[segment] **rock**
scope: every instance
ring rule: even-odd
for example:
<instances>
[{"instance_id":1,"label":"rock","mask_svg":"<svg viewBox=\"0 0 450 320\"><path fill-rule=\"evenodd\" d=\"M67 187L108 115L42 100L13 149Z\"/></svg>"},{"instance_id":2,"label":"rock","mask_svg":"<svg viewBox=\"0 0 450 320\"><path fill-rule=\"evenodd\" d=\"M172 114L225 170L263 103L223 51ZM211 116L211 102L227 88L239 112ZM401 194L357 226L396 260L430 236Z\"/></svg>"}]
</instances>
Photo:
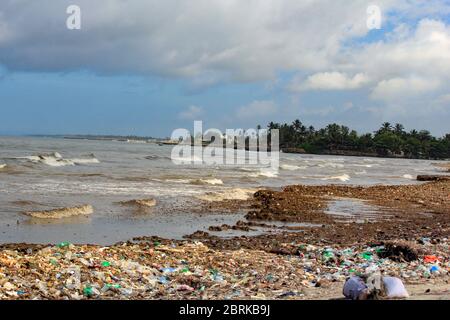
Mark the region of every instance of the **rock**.
<instances>
[{"instance_id":1,"label":"rock","mask_svg":"<svg viewBox=\"0 0 450 320\"><path fill-rule=\"evenodd\" d=\"M417 178L418 181L450 181L450 175L418 175Z\"/></svg>"}]
</instances>

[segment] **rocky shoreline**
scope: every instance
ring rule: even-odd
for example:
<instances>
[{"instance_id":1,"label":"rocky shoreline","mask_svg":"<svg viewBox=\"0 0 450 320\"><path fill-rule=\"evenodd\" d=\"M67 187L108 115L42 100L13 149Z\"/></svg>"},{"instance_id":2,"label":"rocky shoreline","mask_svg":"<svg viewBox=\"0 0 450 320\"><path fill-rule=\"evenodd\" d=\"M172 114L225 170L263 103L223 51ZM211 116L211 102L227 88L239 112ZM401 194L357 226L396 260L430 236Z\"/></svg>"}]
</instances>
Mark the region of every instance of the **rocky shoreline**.
<instances>
[{"instance_id":1,"label":"rocky shoreline","mask_svg":"<svg viewBox=\"0 0 450 320\"><path fill-rule=\"evenodd\" d=\"M107 247L64 243L48 245L13 244L0 246L0 299L298 299L343 298L339 290L348 276L378 272L382 274L399 277L410 291L411 298L450 299L450 252L449 248L450 226L450 181L438 181L418 185L358 187L340 186L287 186L280 191L260 190L250 201L224 201L206 205L204 210L247 210L247 221L240 221L234 226L214 226L211 231L234 229L244 231L257 227L271 226L275 221L307 222L319 225L315 228L301 226L289 229L285 228L258 236L244 236L227 239L205 232L194 233L181 242L150 237L142 237ZM337 199L347 199L363 201L377 208L381 219L356 221L349 217L339 218L327 212L331 203Z\"/></svg>"}]
</instances>

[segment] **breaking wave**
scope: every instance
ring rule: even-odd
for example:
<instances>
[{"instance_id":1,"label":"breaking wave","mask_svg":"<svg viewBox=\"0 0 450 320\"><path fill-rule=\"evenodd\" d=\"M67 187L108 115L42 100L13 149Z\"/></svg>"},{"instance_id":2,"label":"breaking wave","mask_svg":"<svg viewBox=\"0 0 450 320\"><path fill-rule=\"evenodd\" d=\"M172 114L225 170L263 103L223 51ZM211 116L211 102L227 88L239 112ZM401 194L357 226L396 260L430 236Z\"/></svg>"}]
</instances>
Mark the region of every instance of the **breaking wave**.
<instances>
[{"instance_id":1,"label":"breaking wave","mask_svg":"<svg viewBox=\"0 0 450 320\"><path fill-rule=\"evenodd\" d=\"M258 178L259 177L274 178L278 177L278 172L277 170L269 169L261 169L257 172L255 172L247 174L248 177Z\"/></svg>"},{"instance_id":2,"label":"breaking wave","mask_svg":"<svg viewBox=\"0 0 450 320\"><path fill-rule=\"evenodd\" d=\"M171 158L170 159L175 162L187 164L198 163L203 163L203 159L194 155L195 156L175 156Z\"/></svg>"},{"instance_id":3,"label":"breaking wave","mask_svg":"<svg viewBox=\"0 0 450 320\"><path fill-rule=\"evenodd\" d=\"M246 200L250 198L257 190L257 189L234 188L234 189L227 190L218 192L209 192L205 194L196 196L198 199L210 202L218 202L228 200Z\"/></svg>"},{"instance_id":4,"label":"breaking wave","mask_svg":"<svg viewBox=\"0 0 450 320\"><path fill-rule=\"evenodd\" d=\"M371 168L375 165L377 164L353 164L353 166L358 167L359 167Z\"/></svg>"},{"instance_id":5,"label":"breaking wave","mask_svg":"<svg viewBox=\"0 0 450 320\"><path fill-rule=\"evenodd\" d=\"M279 167L283 170L293 171L306 169L307 168L306 166L302 166L292 165L284 164Z\"/></svg>"},{"instance_id":6,"label":"breaking wave","mask_svg":"<svg viewBox=\"0 0 450 320\"><path fill-rule=\"evenodd\" d=\"M101 162L93 155L90 155L89 158L81 158L65 159L57 152L47 154L42 154L24 157L19 157L14 159L27 160L33 163L43 164L54 167L71 166L75 165L92 164L96 164Z\"/></svg>"},{"instance_id":7,"label":"breaking wave","mask_svg":"<svg viewBox=\"0 0 450 320\"><path fill-rule=\"evenodd\" d=\"M326 163L318 164L318 167L325 168L343 168L344 166L344 164L338 163L328 162L324 162Z\"/></svg>"},{"instance_id":8,"label":"breaking wave","mask_svg":"<svg viewBox=\"0 0 450 320\"><path fill-rule=\"evenodd\" d=\"M349 181L350 180L350 176L347 174L343 174L339 176L332 176L323 178L320 180L339 180L343 182Z\"/></svg>"},{"instance_id":9,"label":"breaking wave","mask_svg":"<svg viewBox=\"0 0 450 320\"><path fill-rule=\"evenodd\" d=\"M24 214L35 218L46 219L60 219L74 216L85 215L89 215L93 213L93 207L90 205L83 205L81 206L73 207L69 207L57 209L41 211L32 211L24 212Z\"/></svg>"},{"instance_id":10,"label":"breaking wave","mask_svg":"<svg viewBox=\"0 0 450 320\"><path fill-rule=\"evenodd\" d=\"M415 178L411 175L409 174L405 174L404 173L403 178L412 180Z\"/></svg>"},{"instance_id":11,"label":"breaking wave","mask_svg":"<svg viewBox=\"0 0 450 320\"><path fill-rule=\"evenodd\" d=\"M101 162L96 158L94 156L93 158L89 158L81 159L83 158L68 159L68 161L70 161L74 163L75 165L88 164L97 164Z\"/></svg>"},{"instance_id":12,"label":"breaking wave","mask_svg":"<svg viewBox=\"0 0 450 320\"><path fill-rule=\"evenodd\" d=\"M213 178L215 179L201 179L195 180L201 183L202 184L219 185L223 185L223 181L221 179L217 179Z\"/></svg>"},{"instance_id":13,"label":"breaking wave","mask_svg":"<svg viewBox=\"0 0 450 320\"><path fill-rule=\"evenodd\" d=\"M214 178L210 178L212 179L166 179L162 180L158 179L154 179L155 181L159 181L177 183L185 184L204 185L222 185L224 184L222 180L220 179Z\"/></svg>"},{"instance_id":14,"label":"breaking wave","mask_svg":"<svg viewBox=\"0 0 450 320\"><path fill-rule=\"evenodd\" d=\"M119 203L123 205L128 205L140 207L154 207L156 204L156 200L151 198L149 199L136 199L127 201L123 201Z\"/></svg>"}]
</instances>

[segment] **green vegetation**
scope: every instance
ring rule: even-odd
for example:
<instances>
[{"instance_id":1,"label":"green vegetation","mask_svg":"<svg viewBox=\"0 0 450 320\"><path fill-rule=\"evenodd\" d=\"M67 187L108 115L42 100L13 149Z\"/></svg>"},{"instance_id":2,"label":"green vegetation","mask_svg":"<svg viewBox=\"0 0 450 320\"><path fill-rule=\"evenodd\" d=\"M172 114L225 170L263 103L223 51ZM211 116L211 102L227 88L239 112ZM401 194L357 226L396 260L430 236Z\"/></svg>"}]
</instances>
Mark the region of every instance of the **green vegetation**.
<instances>
[{"instance_id":1,"label":"green vegetation","mask_svg":"<svg viewBox=\"0 0 450 320\"><path fill-rule=\"evenodd\" d=\"M321 129L316 130L313 126L306 127L300 120L296 120L291 124L269 123L268 129L279 129L280 141L280 149L287 152L301 152L317 154L367 155L374 156L415 158L422 159L446 159L450 158L450 133L441 138L434 137L426 130L406 132L402 124L396 124L393 126L387 122L382 124L380 128L372 134L370 133L359 135L355 130L351 130L346 126L335 124L331 124Z\"/></svg>"}]
</instances>

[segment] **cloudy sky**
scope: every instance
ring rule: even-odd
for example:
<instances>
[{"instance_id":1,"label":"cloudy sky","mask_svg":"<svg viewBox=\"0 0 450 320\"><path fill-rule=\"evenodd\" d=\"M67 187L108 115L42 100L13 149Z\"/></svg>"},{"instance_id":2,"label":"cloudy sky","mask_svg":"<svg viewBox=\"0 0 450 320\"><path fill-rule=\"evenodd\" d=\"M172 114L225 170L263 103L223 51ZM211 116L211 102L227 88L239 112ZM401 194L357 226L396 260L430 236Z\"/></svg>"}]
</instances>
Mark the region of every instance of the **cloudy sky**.
<instances>
[{"instance_id":1,"label":"cloudy sky","mask_svg":"<svg viewBox=\"0 0 450 320\"><path fill-rule=\"evenodd\" d=\"M247 128L272 121L290 121L299 117L304 123L321 126L331 122L337 122L365 132L373 131L384 121L403 123L407 128L428 129L438 136L450 131L450 0L203 0L69 0L0 0L0 134L53 134L76 133L168 136L177 127L191 128L194 120L203 120L206 127L229 128ZM67 7L73 3L81 7L81 30L70 30L66 27ZM369 29L367 7L377 5L382 12L381 29Z\"/></svg>"}]
</instances>

